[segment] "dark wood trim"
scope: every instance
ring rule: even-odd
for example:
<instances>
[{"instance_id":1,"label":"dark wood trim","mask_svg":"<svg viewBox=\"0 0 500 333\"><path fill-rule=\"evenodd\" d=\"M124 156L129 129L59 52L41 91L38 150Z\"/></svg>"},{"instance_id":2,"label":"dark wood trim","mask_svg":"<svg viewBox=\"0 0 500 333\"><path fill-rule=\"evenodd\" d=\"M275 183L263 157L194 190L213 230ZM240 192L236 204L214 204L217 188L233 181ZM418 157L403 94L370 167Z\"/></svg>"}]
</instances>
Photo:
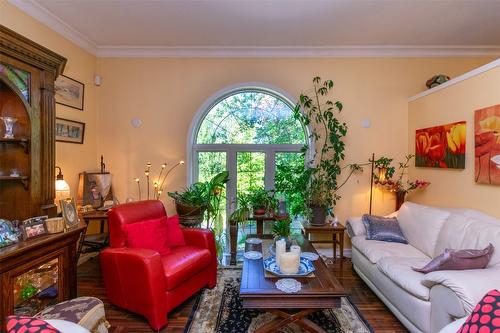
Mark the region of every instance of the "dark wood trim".
<instances>
[{"instance_id":1,"label":"dark wood trim","mask_svg":"<svg viewBox=\"0 0 500 333\"><path fill-rule=\"evenodd\" d=\"M67 60L67 59L43 46L40 45L4 26L0 24L0 53L20 60L24 62L35 66L40 69L52 72L55 77L63 73Z\"/></svg>"}]
</instances>

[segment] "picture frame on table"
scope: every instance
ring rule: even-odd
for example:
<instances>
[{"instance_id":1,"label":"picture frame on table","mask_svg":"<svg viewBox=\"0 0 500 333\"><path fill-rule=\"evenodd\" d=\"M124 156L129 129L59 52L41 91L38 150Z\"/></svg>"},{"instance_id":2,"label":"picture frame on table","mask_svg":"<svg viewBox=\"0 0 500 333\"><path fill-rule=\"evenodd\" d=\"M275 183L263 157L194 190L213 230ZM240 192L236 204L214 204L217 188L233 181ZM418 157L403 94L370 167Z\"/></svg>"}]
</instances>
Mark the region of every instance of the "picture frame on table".
<instances>
[{"instance_id":1,"label":"picture frame on table","mask_svg":"<svg viewBox=\"0 0 500 333\"><path fill-rule=\"evenodd\" d=\"M79 219L75 202L76 201L72 198L68 198L70 199L66 199L60 200L60 204L62 213L62 217L63 217L67 228L70 229L75 227L79 225Z\"/></svg>"},{"instance_id":2,"label":"picture frame on table","mask_svg":"<svg viewBox=\"0 0 500 333\"><path fill-rule=\"evenodd\" d=\"M83 111L84 103L84 92L85 86L83 83L64 75L59 75L55 82L55 103L63 105Z\"/></svg>"},{"instance_id":3,"label":"picture frame on table","mask_svg":"<svg viewBox=\"0 0 500 333\"><path fill-rule=\"evenodd\" d=\"M83 144L84 140L85 127L85 123L67 119L63 118L56 118L56 129L55 131L56 141L61 142L73 143L78 144Z\"/></svg>"},{"instance_id":4,"label":"picture frame on table","mask_svg":"<svg viewBox=\"0 0 500 333\"><path fill-rule=\"evenodd\" d=\"M46 235L49 233L46 226L45 221L49 216L37 216L24 220L20 225L21 232L24 240L26 240Z\"/></svg>"}]
</instances>

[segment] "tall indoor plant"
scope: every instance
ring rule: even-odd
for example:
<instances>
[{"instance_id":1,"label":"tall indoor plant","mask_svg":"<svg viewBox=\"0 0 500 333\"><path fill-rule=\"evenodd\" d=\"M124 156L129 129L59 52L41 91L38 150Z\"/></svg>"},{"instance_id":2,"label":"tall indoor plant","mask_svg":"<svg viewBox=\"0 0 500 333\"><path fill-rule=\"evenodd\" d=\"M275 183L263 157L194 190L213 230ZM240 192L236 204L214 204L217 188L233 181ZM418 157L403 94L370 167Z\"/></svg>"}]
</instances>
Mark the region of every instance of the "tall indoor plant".
<instances>
[{"instance_id":1,"label":"tall indoor plant","mask_svg":"<svg viewBox=\"0 0 500 333\"><path fill-rule=\"evenodd\" d=\"M334 86L333 80L322 81L320 77L313 77L313 90L309 93L302 93L297 104L294 109L294 117L299 120L305 125L311 125L310 141L313 147L303 146L303 153L310 151L314 152L306 166L304 173L307 180L305 194L305 198L311 217L311 224L323 224L328 210L331 212L336 203L340 198L338 191L346 182L353 172L362 168L357 164L352 164L342 167L341 164L345 157L345 144L343 140L347 133L347 124L339 120L338 116L344 107L340 101L332 101L328 97ZM348 176L343 182L339 183L339 177L344 168L349 168L350 172Z\"/></svg>"}]
</instances>

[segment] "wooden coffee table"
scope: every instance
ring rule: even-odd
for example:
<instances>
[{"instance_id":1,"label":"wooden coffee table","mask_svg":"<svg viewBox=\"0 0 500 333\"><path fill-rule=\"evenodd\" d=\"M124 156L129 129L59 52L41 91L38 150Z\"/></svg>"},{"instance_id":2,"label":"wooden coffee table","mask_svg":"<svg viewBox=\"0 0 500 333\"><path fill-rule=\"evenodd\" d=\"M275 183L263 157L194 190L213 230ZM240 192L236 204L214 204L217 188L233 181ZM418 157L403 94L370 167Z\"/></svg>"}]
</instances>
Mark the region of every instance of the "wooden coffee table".
<instances>
[{"instance_id":1,"label":"wooden coffee table","mask_svg":"<svg viewBox=\"0 0 500 333\"><path fill-rule=\"evenodd\" d=\"M240 296L244 308L261 309L275 314L277 318L256 330L255 333L275 332L282 327L294 322L308 332L325 333L323 329L305 317L309 314L324 308L340 307L341 297L348 295L339 282L326 266L321 258L313 262L315 267L314 277L295 278L302 283L302 289L297 293L284 293L276 288L275 283L280 277L265 277L263 265L263 260L250 260L245 258L244 260L240 291ZM316 252L307 239L300 236L297 240L303 251ZM263 246L268 246L270 243L264 242Z\"/></svg>"}]
</instances>

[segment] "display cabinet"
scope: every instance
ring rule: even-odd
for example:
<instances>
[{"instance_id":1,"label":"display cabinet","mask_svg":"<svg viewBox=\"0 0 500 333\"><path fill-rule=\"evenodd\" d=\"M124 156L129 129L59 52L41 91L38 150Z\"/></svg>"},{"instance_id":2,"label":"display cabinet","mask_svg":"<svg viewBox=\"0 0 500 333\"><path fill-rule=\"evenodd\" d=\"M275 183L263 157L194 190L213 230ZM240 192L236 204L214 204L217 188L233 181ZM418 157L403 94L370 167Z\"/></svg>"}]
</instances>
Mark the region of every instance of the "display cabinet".
<instances>
[{"instance_id":1,"label":"display cabinet","mask_svg":"<svg viewBox=\"0 0 500 333\"><path fill-rule=\"evenodd\" d=\"M37 313L49 305L72 298L77 297L77 279L76 275L77 257L77 247L80 237L86 226L82 224L74 228L61 233L48 235L20 242L0 249L0 332L4 332L5 326L5 318L9 315L24 315L31 316Z\"/></svg>"},{"instance_id":2,"label":"display cabinet","mask_svg":"<svg viewBox=\"0 0 500 333\"><path fill-rule=\"evenodd\" d=\"M21 220L36 215L47 215L52 216L56 214L54 180L55 182L55 137L54 133L55 121L54 83L57 76L62 73L66 62L65 58L0 25L0 218Z\"/></svg>"}]
</instances>

